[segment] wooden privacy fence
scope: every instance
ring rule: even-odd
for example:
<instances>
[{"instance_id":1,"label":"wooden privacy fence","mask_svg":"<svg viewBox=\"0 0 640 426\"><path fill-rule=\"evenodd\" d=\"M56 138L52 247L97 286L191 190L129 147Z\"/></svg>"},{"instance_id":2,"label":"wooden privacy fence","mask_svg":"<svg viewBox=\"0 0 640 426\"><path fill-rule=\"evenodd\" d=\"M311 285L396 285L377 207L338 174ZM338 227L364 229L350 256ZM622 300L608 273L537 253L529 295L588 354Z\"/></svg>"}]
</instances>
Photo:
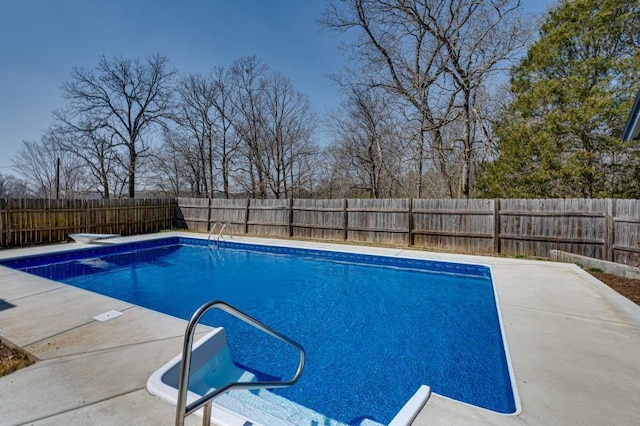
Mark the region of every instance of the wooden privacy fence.
<instances>
[{"instance_id":1,"label":"wooden privacy fence","mask_svg":"<svg viewBox=\"0 0 640 426\"><path fill-rule=\"evenodd\" d=\"M115 233L123 235L141 234L173 228L176 211L176 199L135 199L99 200L57 200L35 199L0 199L0 247L9 247L33 244L65 241L70 233Z\"/></svg>"},{"instance_id":2,"label":"wooden privacy fence","mask_svg":"<svg viewBox=\"0 0 640 426\"><path fill-rule=\"evenodd\" d=\"M215 222L228 223L231 234L302 238L322 240L379 243L484 254L498 254L548 257L550 249L554 249L640 267L640 200L592 199L357 199L202 199L180 198L170 199L73 200L0 199L0 248L42 243L65 241L70 233L86 232L131 235L176 228L207 232Z\"/></svg>"},{"instance_id":3,"label":"wooden privacy fence","mask_svg":"<svg viewBox=\"0 0 640 426\"><path fill-rule=\"evenodd\" d=\"M640 266L640 200L592 199L368 199L253 199L215 200L178 198L177 227L206 233L214 222L227 222L232 233L264 236L287 237L403 245L471 253L516 255L548 257L551 248L595 258L636 266Z\"/></svg>"}]
</instances>

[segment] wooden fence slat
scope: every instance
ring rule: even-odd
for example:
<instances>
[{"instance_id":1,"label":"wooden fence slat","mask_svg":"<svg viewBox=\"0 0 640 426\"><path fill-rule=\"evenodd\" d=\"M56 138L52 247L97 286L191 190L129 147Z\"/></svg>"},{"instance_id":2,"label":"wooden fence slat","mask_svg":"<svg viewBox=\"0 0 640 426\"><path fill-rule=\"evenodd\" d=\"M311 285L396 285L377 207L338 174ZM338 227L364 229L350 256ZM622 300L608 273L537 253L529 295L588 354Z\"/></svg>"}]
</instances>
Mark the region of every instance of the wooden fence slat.
<instances>
[{"instance_id":1,"label":"wooden fence slat","mask_svg":"<svg viewBox=\"0 0 640 426\"><path fill-rule=\"evenodd\" d=\"M407 213L408 209L395 209L373 208L348 208L347 211L350 212L373 213Z\"/></svg>"},{"instance_id":2,"label":"wooden fence slat","mask_svg":"<svg viewBox=\"0 0 640 426\"><path fill-rule=\"evenodd\" d=\"M493 200L493 254L500 254L500 199L497 198Z\"/></svg>"},{"instance_id":3,"label":"wooden fence slat","mask_svg":"<svg viewBox=\"0 0 640 426\"><path fill-rule=\"evenodd\" d=\"M343 230L343 226L336 226L318 225L299 223L294 223L291 225L295 228L319 229L334 230Z\"/></svg>"},{"instance_id":4,"label":"wooden fence slat","mask_svg":"<svg viewBox=\"0 0 640 426\"><path fill-rule=\"evenodd\" d=\"M602 240L588 239L575 238L547 236L523 235L513 235L501 234L501 239L508 240L531 241L539 241L555 243L564 243L587 244L604 245L606 241Z\"/></svg>"},{"instance_id":5,"label":"wooden fence slat","mask_svg":"<svg viewBox=\"0 0 640 426\"><path fill-rule=\"evenodd\" d=\"M348 199L345 198L344 201L343 210L344 208L343 215L343 240L346 241L348 240Z\"/></svg>"},{"instance_id":6,"label":"wooden fence slat","mask_svg":"<svg viewBox=\"0 0 640 426\"><path fill-rule=\"evenodd\" d=\"M604 259L608 261L613 261L614 244L615 244L614 238L615 230L615 200L611 199L606 199L605 212L604 240L605 245L604 248Z\"/></svg>"},{"instance_id":7,"label":"wooden fence slat","mask_svg":"<svg viewBox=\"0 0 640 426\"><path fill-rule=\"evenodd\" d=\"M408 223L408 227L407 231L408 235L408 245L410 246L414 246L415 239L414 224L414 210L413 208L414 200L412 197L409 201Z\"/></svg>"},{"instance_id":8,"label":"wooden fence slat","mask_svg":"<svg viewBox=\"0 0 640 426\"><path fill-rule=\"evenodd\" d=\"M493 211L481 210L458 210L444 209L440 210L432 209L413 209L414 213L437 215L493 215Z\"/></svg>"},{"instance_id":9,"label":"wooden fence slat","mask_svg":"<svg viewBox=\"0 0 640 426\"><path fill-rule=\"evenodd\" d=\"M613 216L613 222L616 223L623 223L640 224L640 218L619 217L618 217ZM614 201L616 200L611 200Z\"/></svg>"},{"instance_id":10,"label":"wooden fence slat","mask_svg":"<svg viewBox=\"0 0 640 426\"><path fill-rule=\"evenodd\" d=\"M413 233L417 235L445 236L455 237L460 238L487 238L493 240L494 236L493 234L471 233L464 233L448 231L433 231L429 230L415 231L414 229Z\"/></svg>"},{"instance_id":11,"label":"wooden fence slat","mask_svg":"<svg viewBox=\"0 0 640 426\"><path fill-rule=\"evenodd\" d=\"M640 253L640 248L628 247L615 245L613 246L614 250L619 250L619 251L635 253Z\"/></svg>"},{"instance_id":12,"label":"wooden fence slat","mask_svg":"<svg viewBox=\"0 0 640 426\"><path fill-rule=\"evenodd\" d=\"M549 212L541 211L529 211L505 210L499 212L503 216L516 216L539 217L593 217L600 218L605 217L605 213L584 212L568 211L553 211Z\"/></svg>"},{"instance_id":13,"label":"wooden fence slat","mask_svg":"<svg viewBox=\"0 0 640 426\"><path fill-rule=\"evenodd\" d=\"M315 212L319 211L326 212L343 212L345 208L330 208L310 207L306 207L294 206L293 209L295 211L306 211Z\"/></svg>"}]
</instances>

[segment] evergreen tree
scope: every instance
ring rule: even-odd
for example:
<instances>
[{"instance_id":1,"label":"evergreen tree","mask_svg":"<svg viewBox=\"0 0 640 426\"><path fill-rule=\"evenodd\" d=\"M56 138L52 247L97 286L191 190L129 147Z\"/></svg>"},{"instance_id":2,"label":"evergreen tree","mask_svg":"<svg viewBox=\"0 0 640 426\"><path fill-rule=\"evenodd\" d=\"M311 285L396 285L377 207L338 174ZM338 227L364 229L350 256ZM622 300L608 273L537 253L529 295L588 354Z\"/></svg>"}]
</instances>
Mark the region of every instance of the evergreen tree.
<instances>
[{"instance_id":1,"label":"evergreen tree","mask_svg":"<svg viewBox=\"0 0 640 426\"><path fill-rule=\"evenodd\" d=\"M640 197L640 161L637 144L622 141L622 132L635 95L640 85L640 4L637 0L564 0L544 18L540 31L539 40L530 47L527 54L512 71L511 86L513 101L503 109L494 129L499 142L498 157L486 166L478 187L485 196L528 197Z\"/></svg>"}]
</instances>

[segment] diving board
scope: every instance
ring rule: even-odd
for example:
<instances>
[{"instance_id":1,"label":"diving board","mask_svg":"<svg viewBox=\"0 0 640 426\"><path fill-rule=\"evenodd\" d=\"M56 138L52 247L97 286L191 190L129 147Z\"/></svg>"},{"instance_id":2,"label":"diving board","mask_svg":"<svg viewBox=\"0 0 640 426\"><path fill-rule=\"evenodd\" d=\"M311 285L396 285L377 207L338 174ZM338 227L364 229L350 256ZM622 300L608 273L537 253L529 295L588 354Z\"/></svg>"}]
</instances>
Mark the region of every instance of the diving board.
<instances>
[{"instance_id":1,"label":"diving board","mask_svg":"<svg viewBox=\"0 0 640 426\"><path fill-rule=\"evenodd\" d=\"M85 233L79 233L75 234L69 234L70 238L77 242L86 244L98 242L102 240L118 237L120 237L120 234L107 234Z\"/></svg>"}]
</instances>

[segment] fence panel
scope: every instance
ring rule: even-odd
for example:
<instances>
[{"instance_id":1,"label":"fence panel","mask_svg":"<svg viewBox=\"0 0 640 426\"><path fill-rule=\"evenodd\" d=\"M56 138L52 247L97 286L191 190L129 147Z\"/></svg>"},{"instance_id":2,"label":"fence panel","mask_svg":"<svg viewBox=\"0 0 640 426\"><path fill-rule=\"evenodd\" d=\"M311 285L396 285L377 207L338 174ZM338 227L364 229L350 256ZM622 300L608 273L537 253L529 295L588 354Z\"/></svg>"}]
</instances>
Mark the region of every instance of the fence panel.
<instances>
[{"instance_id":1,"label":"fence panel","mask_svg":"<svg viewBox=\"0 0 640 426\"><path fill-rule=\"evenodd\" d=\"M605 199L502 199L500 209L500 238L501 252L510 255L519 255L548 257L550 249L556 249L603 260L605 253Z\"/></svg>"},{"instance_id":2,"label":"fence panel","mask_svg":"<svg viewBox=\"0 0 640 426\"><path fill-rule=\"evenodd\" d=\"M414 244L419 247L427 247L472 253L492 253L494 249L494 200L478 199L414 199L413 204L413 224Z\"/></svg>"},{"instance_id":3,"label":"fence panel","mask_svg":"<svg viewBox=\"0 0 640 426\"><path fill-rule=\"evenodd\" d=\"M178 204L176 218L176 227L180 229L187 229L196 232L208 232L208 211L209 201L205 198L178 198L177 201Z\"/></svg>"},{"instance_id":4,"label":"fence panel","mask_svg":"<svg viewBox=\"0 0 640 426\"><path fill-rule=\"evenodd\" d=\"M347 240L354 241L409 245L409 199L347 199Z\"/></svg>"},{"instance_id":5,"label":"fence panel","mask_svg":"<svg viewBox=\"0 0 640 426\"><path fill-rule=\"evenodd\" d=\"M112 199L100 199L96 200L87 200L88 218L88 232L96 233L130 235L126 232L128 224L130 224L128 207L130 203L124 206L122 200Z\"/></svg>"},{"instance_id":6,"label":"fence panel","mask_svg":"<svg viewBox=\"0 0 640 426\"><path fill-rule=\"evenodd\" d=\"M146 204L145 207L146 208L145 217L146 228L143 232L147 233L158 232L164 230L175 229L176 199L145 199Z\"/></svg>"},{"instance_id":7,"label":"fence panel","mask_svg":"<svg viewBox=\"0 0 640 426\"><path fill-rule=\"evenodd\" d=\"M224 233L230 232L232 235L243 234L247 231L246 230L247 199L211 199L211 210L210 219L212 224L216 222L227 223Z\"/></svg>"},{"instance_id":8,"label":"fence panel","mask_svg":"<svg viewBox=\"0 0 640 426\"><path fill-rule=\"evenodd\" d=\"M640 267L640 200L613 200L613 225L614 229L613 234L613 261L631 266Z\"/></svg>"},{"instance_id":9,"label":"fence panel","mask_svg":"<svg viewBox=\"0 0 640 426\"><path fill-rule=\"evenodd\" d=\"M247 232L252 235L289 237L290 211L290 199L250 199L247 223Z\"/></svg>"},{"instance_id":10,"label":"fence panel","mask_svg":"<svg viewBox=\"0 0 640 426\"><path fill-rule=\"evenodd\" d=\"M342 199L294 199L293 204L292 220L293 236L295 237L326 240L343 240L345 232L345 206L346 201Z\"/></svg>"},{"instance_id":11,"label":"fence panel","mask_svg":"<svg viewBox=\"0 0 640 426\"><path fill-rule=\"evenodd\" d=\"M0 242L2 247L7 247L66 241L69 234L86 232L99 233L118 233L124 235L138 234L172 228L175 214L175 200L171 199L74 200L22 199L0 200Z\"/></svg>"},{"instance_id":12,"label":"fence panel","mask_svg":"<svg viewBox=\"0 0 640 426\"><path fill-rule=\"evenodd\" d=\"M474 253L500 253L515 255L548 257L552 248L599 259L604 259L640 267L640 201L603 199L504 199L500 200L356 199L267 199L181 199L54 200L34 199L0 199L0 247L8 247L42 243L65 241L70 233L85 232L129 235L154 232L175 227L206 233L213 222L228 223L231 234L240 234L365 242L423 247Z\"/></svg>"},{"instance_id":13,"label":"fence panel","mask_svg":"<svg viewBox=\"0 0 640 426\"><path fill-rule=\"evenodd\" d=\"M65 241L69 233L82 232L84 223L82 215L84 211L82 200L58 200L36 199L10 199L5 201L5 207L3 223L5 237L3 246L16 246L54 242Z\"/></svg>"}]
</instances>

